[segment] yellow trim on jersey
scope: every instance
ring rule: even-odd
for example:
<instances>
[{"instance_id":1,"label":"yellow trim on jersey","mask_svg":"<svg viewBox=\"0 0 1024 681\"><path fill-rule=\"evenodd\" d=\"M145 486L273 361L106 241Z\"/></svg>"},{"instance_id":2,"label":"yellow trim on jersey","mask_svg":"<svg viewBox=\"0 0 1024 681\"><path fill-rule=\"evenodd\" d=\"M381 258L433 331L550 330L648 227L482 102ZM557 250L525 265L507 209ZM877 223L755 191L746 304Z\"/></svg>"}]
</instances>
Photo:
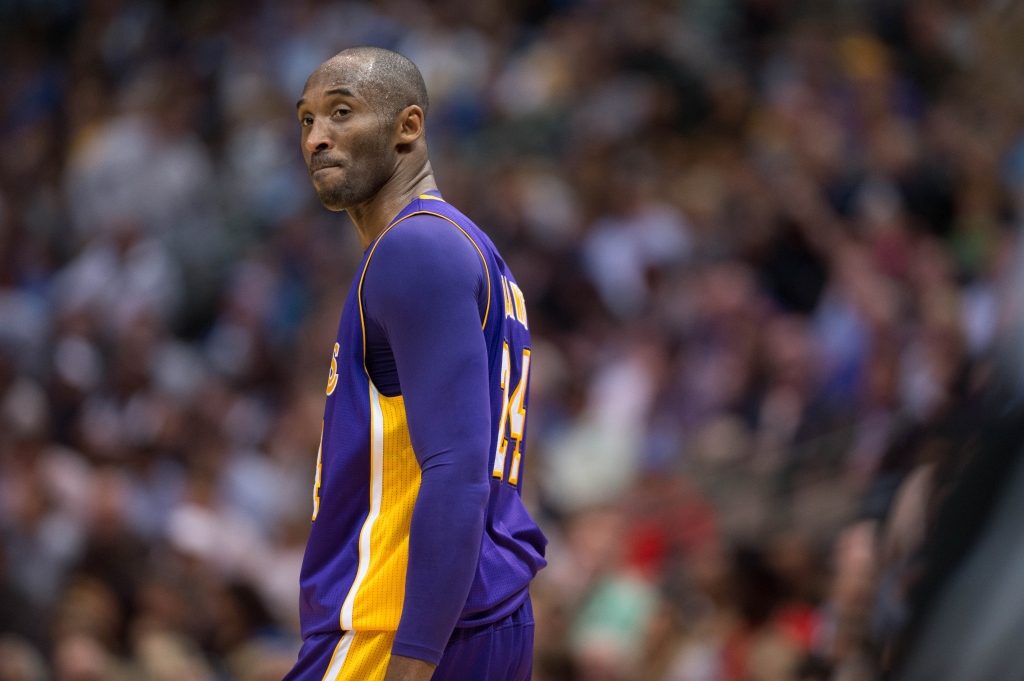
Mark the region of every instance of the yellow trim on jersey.
<instances>
[{"instance_id":1,"label":"yellow trim on jersey","mask_svg":"<svg viewBox=\"0 0 1024 681\"><path fill-rule=\"evenodd\" d=\"M396 632L362 631L348 631L341 638L324 677L322 681L383 681L390 659L390 652Z\"/></svg>"},{"instance_id":2,"label":"yellow trim on jersey","mask_svg":"<svg viewBox=\"0 0 1024 681\"><path fill-rule=\"evenodd\" d=\"M408 557L408 544L413 510L420 486L421 470L413 450L402 396L385 397L370 383L371 432L371 501L370 510L359 535L359 562L356 576L341 609L340 624L342 630L395 631L398 626L403 608Z\"/></svg>"},{"instance_id":3,"label":"yellow trim on jersey","mask_svg":"<svg viewBox=\"0 0 1024 681\"><path fill-rule=\"evenodd\" d=\"M440 201L444 202L443 198L433 196L428 194L422 194L418 196L419 199L423 199Z\"/></svg>"},{"instance_id":4,"label":"yellow trim on jersey","mask_svg":"<svg viewBox=\"0 0 1024 681\"><path fill-rule=\"evenodd\" d=\"M371 416L370 428L371 434L371 462L370 509L360 531L358 543L359 560L356 575L340 611L340 628L346 631L354 629L354 616L355 602L364 581L371 570L373 560L372 553L373 544L372 539L374 526L381 513L383 492L384 446L384 427L378 392L371 381L369 387L369 397Z\"/></svg>"},{"instance_id":5,"label":"yellow trim on jersey","mask_svg":"<svg viewBox=\"0 0 1024 681\"><path fill-rule=\"evenodd\" d=\"M408 563L409 539L413 511L421 482L421 470L413 450L402 396L387 397L372 389L374 402L372 409L380 417L381 433L382 488L379 517L372 527L370 541L371 551L368 570L354 601L351 628L357 631L397 631L403 607Z\"/></svg>"}]
</instances>

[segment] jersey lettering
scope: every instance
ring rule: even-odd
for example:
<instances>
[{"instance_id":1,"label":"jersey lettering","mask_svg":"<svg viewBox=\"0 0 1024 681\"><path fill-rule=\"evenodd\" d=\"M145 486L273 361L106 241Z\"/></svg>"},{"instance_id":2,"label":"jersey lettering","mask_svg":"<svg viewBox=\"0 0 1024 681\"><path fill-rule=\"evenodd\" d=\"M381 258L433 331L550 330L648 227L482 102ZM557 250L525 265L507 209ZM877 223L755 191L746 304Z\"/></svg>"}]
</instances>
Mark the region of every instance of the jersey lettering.
<instances>
[{"instance_id":1,"label":"jersey lettering","mask_svg":"<svg viewBox=\"0 0 1024 681\"><path fill-rule=\"evenodd\" d=\"M503 390L503 406L498 428L498 441L492 474L493 478L503 479L508 445L510 439L516 440L508 477L509 485L517 486L522 453L521 453L526 421L526 394L528 386L530 359L530 349L523 349L520 379L510 396L509 389L511 368L508 343L503 344L501 379L501 386ZM506 437L506 425L508 434Z\"/></svg>"},{"instance_id":2,"label":"jersey lettering","mask_svg":"<svg viewBox=\"0 0 1024 681\"><path fill-rule=\"evenodd\" d=\"M338 367L337 363L340 347L340 343L335 343L332 356L326 392L327 397L328 396L332 395L337 386L338 380L338 375L337 371Z\"/></svg>"}]
</instances>

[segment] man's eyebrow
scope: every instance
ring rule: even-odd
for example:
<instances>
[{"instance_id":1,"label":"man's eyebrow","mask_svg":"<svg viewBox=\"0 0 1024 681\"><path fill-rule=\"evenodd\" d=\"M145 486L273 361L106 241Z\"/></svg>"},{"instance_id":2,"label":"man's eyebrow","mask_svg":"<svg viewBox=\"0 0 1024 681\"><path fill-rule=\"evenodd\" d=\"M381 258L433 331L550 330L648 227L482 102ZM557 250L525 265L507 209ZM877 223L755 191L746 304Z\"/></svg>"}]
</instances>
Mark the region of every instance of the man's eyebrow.
<instances>
[{"instance_id":1,"label":"man's eyebrow","mask_svg":"<svg viewBox=\"0 0 1024 681\"><path fill-rule=\"evenodd\" d=\"M337 88L328 89L324 94L329 96L332 95L339 95L351 97L355 96L349 89L341 87ZM296 104L296 108L301 108L306 102L305 98L301 98Z\"/></svg>"}]
</instances>

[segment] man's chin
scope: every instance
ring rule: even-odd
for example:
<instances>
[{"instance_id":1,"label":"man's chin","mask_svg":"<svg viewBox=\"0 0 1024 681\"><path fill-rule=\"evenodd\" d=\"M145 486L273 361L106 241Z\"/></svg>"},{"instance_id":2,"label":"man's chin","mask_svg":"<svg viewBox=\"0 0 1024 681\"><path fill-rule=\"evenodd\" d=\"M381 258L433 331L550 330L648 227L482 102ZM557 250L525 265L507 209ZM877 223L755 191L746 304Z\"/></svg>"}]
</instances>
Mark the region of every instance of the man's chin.
<instances>
[{"instance_id":1,"label":"man's chin","mask_svg":"<svg viewBox=\"0 0 1024 681\"><path fill-rule=\"evenodd\" d=\"M348 209L349 206L338 202L328 201L321 198L321 202L324 207L329 210L335 212L342 212Z\"/></svg>"},{"instance_id":2,"label":"man's chin","mask_svg":"<svg viewBox=\"0 0 1024 681\"><path fill-rule=\"evenodd\" d=\"M347 193L332 187L315 187L319 199L326 209L333 211L344 211L351 207L352 203Z\"/></svg>"}]
</instances>

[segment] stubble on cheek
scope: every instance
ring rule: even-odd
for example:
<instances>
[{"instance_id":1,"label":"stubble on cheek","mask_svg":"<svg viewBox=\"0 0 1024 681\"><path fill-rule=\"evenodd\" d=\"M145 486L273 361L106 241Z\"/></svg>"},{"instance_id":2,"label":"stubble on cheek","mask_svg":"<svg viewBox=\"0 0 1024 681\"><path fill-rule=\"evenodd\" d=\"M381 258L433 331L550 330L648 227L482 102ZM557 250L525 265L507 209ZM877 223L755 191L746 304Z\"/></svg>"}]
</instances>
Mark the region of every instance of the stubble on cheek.
<instances>
[{"instance_id":1,"label":"stubble on cheek","mask_svg":"<svg viewBox=\"0 0 1024 681\"><path fill-rule=\"evenodd\" d=\"M351 205L350 197L353 193L350 186L353 169L348 167L341 178L326 178L320 182L313 180L315 190L322 204L330 210L337 211L344 210Z\"/></svg>"},{"instance_id":2,"label":"stubble on cheek","mask_svg":"<svg viewBox=\"0 0 1024 681\"><path fill-rule=\"evenodd\" d=\"M338 211L345 210L364 202L373 196L383 186L389 176L391 157L388 138L378 130L378 134L369 134L362 138L351 150L348 162L341 172L330 173L329 177L318 183L314 179L314 186L323 205L331 210Z\"/></svg>"}]
</instances>

